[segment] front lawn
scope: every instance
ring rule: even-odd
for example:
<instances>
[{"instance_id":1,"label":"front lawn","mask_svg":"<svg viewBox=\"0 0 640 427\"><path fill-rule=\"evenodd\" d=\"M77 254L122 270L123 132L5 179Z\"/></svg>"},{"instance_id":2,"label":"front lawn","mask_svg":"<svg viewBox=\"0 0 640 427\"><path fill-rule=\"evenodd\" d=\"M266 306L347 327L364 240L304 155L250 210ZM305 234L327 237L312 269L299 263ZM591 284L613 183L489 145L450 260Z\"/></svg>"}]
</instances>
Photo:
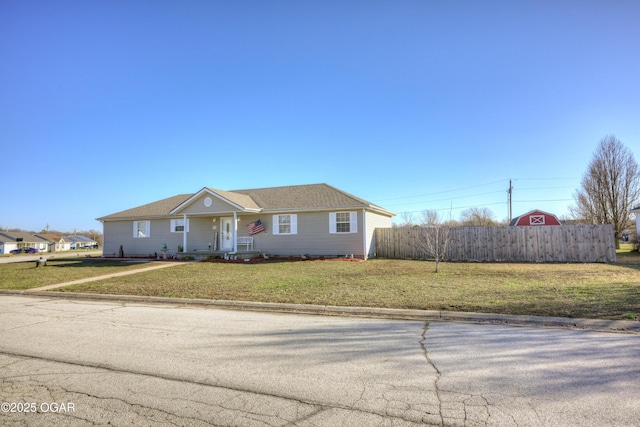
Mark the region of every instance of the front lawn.
<instances>
[{"instance_id":1,"label":"front lawn","mask_svg":"<svg viewBox=\"0 0 640 427\"><path fill-rule=\"evenodd\" d=\"M370 260L365 262L317 261L242 264L206 263L190 263L177 267L66 287L58 291L153 296L329 305L425 309L550 316L617 319L640 319L640 253L631 252L618 255L620 261L615 264L537 264L515 263L442 263L440 273L433 273L434 266L432 262L395 260Z\"/></svg>"},{"instance_id":2,"label":"front lawn","mask_svg":"<svg viewBox=\"0 0 640 427\"><path fill-rule=\"evenodd\" d=\"M33 288L81 279L89 277L94 277L117 272L136 269L146 266L149 262L140 263L125 262L114 260L91 258L48 259L46 268L35 268L35 261L30 261L14 263L0 264L0 289L14 289L21 290Z\"/></svg>"}]
</instances>

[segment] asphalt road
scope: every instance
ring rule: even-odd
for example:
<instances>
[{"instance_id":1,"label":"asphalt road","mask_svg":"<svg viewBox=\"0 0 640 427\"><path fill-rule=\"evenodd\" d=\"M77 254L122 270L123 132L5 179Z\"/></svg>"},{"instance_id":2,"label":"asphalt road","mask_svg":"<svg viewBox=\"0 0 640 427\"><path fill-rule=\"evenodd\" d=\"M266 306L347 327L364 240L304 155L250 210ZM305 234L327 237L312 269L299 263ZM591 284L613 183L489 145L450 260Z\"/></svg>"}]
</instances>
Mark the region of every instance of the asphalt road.
<instances>
[{"instance_id":1,"label":"asphalt road","mask_svg":"<svg viewBox=\"0 0 640 427\"><path fill-rule=\"evenodd\" d=\"M640 415L640 335L457 323L408 321L247 312L166 305L81 301L5 295L0 297L0 425L31 426L149 425L328 426L490 425L501 426L636 426Z\"/></svg>"}]
</instances>

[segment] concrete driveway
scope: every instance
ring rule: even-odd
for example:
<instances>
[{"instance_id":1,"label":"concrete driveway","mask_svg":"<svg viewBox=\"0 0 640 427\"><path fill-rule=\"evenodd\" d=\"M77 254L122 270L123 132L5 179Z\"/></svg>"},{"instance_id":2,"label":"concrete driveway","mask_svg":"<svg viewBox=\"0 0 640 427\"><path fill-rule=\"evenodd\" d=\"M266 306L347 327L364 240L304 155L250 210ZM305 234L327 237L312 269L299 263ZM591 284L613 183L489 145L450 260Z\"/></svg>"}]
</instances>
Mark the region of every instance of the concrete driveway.
<instances>
[{"instance_id":1,"label":"concrete driveway","mask_svg":"<svg viewBox=\"0 0 640 427\"><path fill-rule=\"evenodd\" d=\"M386 426L437 425L554 426L635 425L640 417L640 335L438 322L425 322L247 312L168 305L75 301L40 297L3 295L0 300L0 401L7 403L0 414L1 425L287 425L291 426L380 425ZM10 412L20 403L35 403L36 413Z\"/></svg>"}]
</instances>

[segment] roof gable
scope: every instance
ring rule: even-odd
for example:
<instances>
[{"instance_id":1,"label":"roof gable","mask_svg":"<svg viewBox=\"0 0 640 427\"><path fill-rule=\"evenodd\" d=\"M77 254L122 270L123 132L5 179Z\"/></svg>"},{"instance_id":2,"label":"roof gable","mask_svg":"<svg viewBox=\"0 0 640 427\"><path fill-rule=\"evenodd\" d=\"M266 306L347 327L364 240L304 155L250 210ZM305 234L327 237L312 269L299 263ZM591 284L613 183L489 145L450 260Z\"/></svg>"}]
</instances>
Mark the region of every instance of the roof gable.
<instances>
[{"instance_id":1,"label":"roof gable","mask_svg":"<svg viewBox=\"0 0 640 427\"><path fill-rule=\"evenodd\" d=\"M54 234L46 233L38 233L34 235L47 240L51 242L58 242L56 243L64 242L64 239L60 236Z\"/></svg>"},{"instance_id":2,"label":"roof gable","mask_svg":"<svg viewBox=\"0 0 640 427\"><path fill-rule=\"evenodd\" d=\"M251 197L243 194L205 187L197 192L171 211L172 216L190 210L194 213L192 209L188 209L199 201L207 197L215 199L225 205L229 205L232 210L255 212L259 212L261 209ZM206 206L196 208L196 213L208 213L207 210L214 214L215 209L210 209ZM220 203L216 203L218 209L219 210Z\"/></svg>"}]
</instances>

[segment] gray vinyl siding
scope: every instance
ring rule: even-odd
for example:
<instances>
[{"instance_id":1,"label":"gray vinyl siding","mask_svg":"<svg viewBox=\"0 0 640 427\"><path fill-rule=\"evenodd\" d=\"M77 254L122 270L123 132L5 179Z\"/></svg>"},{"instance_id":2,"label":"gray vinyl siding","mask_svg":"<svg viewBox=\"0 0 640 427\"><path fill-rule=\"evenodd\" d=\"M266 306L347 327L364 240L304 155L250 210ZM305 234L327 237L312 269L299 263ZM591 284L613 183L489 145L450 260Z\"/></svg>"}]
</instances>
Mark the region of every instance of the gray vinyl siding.
<instances>
[{"instance_id":1,"label":"gray vinyl siding","mask_svg":"<svg viewBox=\"0 0 640 427\"><path fill-rule=\"evenodd\" d=\"M257 214L238 214L237 236L248 236L247 225L260 219L265 226L266 231L252 236L254 240L254 250L273 255L287 256L291 255L298 256L305 254L316 256L343 256L352 254L356 257L372 257L375 249L373 230L377 227L391 227L391 218L371 212L366 212L366 221L362 222L364 210L354 210L307 212L287 212L282 214L297 214L297 234L289 235L273 234L273 213ZM104 221L104 246L103 255L116 257L122 244L125 256L147 256L162 252L163 243L167 245L169 255L177 253L179 245L183 245L183 232L171 233L170 229L171 219L183 219L182 215L171 218L150 219L150 238L133 238L133 220ZM189 217L189 231L187 235L187 252L208 251L210 242L213 246L221 225L221 218L233 216L227 213L220 215ZM357 220L357 233L330 233L330 212L356 212Z\"/></svg>"},{"instance_id":2,"label":"gray vinyl siding","mask_svg":"<svg viewBox=\"0 0 640 427\"><path fill-rule=\"evenodd\" d=\"M151 255L155 253L161 253L162 245L166 243L170 252L177 252L177 247L182 241L182 233L170 233L170 219L160 219L150 220L149 238L133 238L133 220L111 221L105 221L103 226L104 240L103 254L106 256L118 256L120 245L122 245L125 256L144 256Z\"/></svg>"},{"instance_id":3,"label":"gray vinyl siding","mask_svg":"<svg viewBox=\"0 0 640 427\"><path fill-rule=\"evenodd\" d=\"M171 232L170 227L171 219L183 219L180 217L150 220L150 238L133 238L133 226L134 220L104 221L104 244L103 255L108 256L118 256L120 244L123 246L125 256L147 256L156 253L160 254L165 243L169 254L176 254L179 246L183 245L183 232ZM215 237L212 219L211 217L190 217L189 222L189 231L187 235L187 251L208 250L210 241L212 244Z\"/></svg>"},{"instance_id":4,"label":"gray vinyl siding","mask_svg":"<svg viewBox=\"0 0 640 427\"><path fill-rule=\"evenodd\" d=\"M273 255L279 255L283 256L308 254L315 256L343 256L349 254L359 257L363 257L362 211L357 212L358 233L343 233L329 234L329 211L323 211L310 213L288 212L282 214L297 214L297 234L287 235L273 234L273 217L274 213L246 216L241 214L241 220L238 227L238 236L247 236L247 225L259 219L263 222L266 228L266 232L254 235L254 249Z\"/></svg>"},{"instance_id":5,"label":"gray vinyl siding","mask_svg":"<svg viewBox=\"0 0 640 427\"><path fill-rule=\"evenodd\" d=\"M210 243L214 245L216 235L214 234L219 231L220 223L220 219L216 216L216 222L212 222L213 217L189 217L190 225L190 229L187 235L187 251L191 252L201 250L208 250ZM183 238L182 233L179 233L181 239ZM215 225L216 229L212 229Z\"/></svg>"},{"instance_id":6,"label":"gray vinyl siding","mask_svg":"<svg viewBox=\"0 0 640 427\"><path fill-rule=\"evenodd\" d=\"M366 225L367 229L365 241L366 241L368 257L375 257L375 228L387 228L392 227L392 218L388 216L379 214L372 212L366 212Z\"/></svg>"}]
</instances>

